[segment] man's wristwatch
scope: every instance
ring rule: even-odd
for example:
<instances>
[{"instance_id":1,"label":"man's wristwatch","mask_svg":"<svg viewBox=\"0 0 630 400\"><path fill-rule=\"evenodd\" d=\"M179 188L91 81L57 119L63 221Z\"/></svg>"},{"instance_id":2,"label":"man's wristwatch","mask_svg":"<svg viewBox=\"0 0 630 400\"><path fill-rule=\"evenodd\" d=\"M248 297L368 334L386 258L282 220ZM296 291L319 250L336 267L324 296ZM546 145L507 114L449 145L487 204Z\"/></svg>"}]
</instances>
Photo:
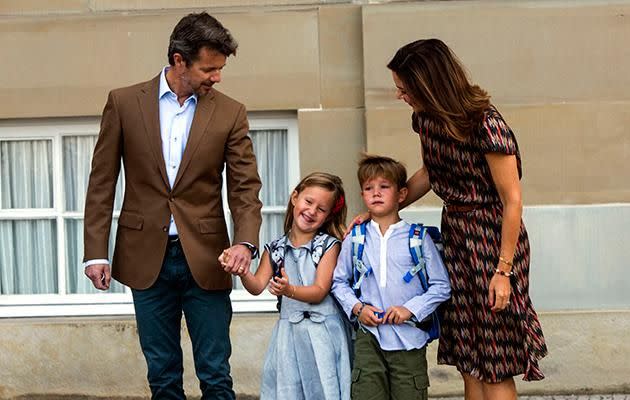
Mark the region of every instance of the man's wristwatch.
<instances>
[{"instance_id":1,"label":"man's wristwatch","mask_svg":"<svg viewBox=\"0 0 630 400\"><path fill-rule=\"evenodd\" d=\"M246 242L245 242L238 243L242 245L243 245L249 249L251 253L252 259L255 259L258 255L258 249L253 244Z\"/></svg>"}]
</instances>

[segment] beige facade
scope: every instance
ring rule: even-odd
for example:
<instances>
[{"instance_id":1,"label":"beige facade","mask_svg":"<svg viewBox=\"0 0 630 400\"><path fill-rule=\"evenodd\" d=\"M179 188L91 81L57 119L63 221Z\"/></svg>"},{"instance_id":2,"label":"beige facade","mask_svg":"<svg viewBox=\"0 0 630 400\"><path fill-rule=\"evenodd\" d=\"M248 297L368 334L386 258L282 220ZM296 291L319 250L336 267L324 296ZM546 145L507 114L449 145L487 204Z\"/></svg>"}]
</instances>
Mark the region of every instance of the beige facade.
<instances>
[{"instance_id":1,"label":"beige facade","mask_svg":"<svg viewBox=\"0 0 630 400\"><path fill-rule=\"evenodd\" d=\"M18 122L42 118L99 116L109 90L154 77L165 63L168 37L174 24L189 11L209 10L230 29L240 44L237 56L229 59L219 90L239 100L252 112L290 111L296 115L299 138L300 175L322 168L341 175L345 183L352 214L361 208L354 168L360 151L387 154L403 160L411 172L421 165L418 140L411 130L409 109L395 99L391 76L385 66L398 47L420 37L439 37L449 44L469 69L473 80L487 89L517 136L523 160L525 216L532 239L532 297L539 310L551 353L541 364L549 380L518 386L522 393L589 393L630 392L627 334L630 322L626 247L622 241L630 214L630 174L626 165L630 159L630 53L625 50L630 36L630 1L426 1L420 2L235 0L201 1L98 0L0 1L0 47L4 52L0 68L0 119ZM133 321L128 317L120 319L3 319L0 323L0 398L42 393L100 396L146 396L145 364L140 353ZM262 356L276 315L270 314L236 314L233 326L234 352L232 363L238 393L257 394ZM453 367L431 368L432 396L461 394L462 388ZM440 201L432 194L408 214L438 222ZM187 392L196 393L192 364L187 364ZM184 356L190 361L189 343Z\"/></svg>"}]
</instances>

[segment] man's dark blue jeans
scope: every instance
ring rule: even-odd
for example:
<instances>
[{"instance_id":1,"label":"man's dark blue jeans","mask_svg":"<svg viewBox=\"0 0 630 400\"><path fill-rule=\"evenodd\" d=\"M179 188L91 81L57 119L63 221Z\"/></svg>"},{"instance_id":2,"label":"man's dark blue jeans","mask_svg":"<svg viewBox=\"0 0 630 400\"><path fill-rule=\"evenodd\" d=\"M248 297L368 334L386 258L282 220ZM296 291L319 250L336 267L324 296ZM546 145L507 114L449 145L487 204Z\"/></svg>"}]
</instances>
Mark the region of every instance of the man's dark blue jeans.
<instances>
[{"instance_id":1,"label":"man's dark blue jeans","mask_svg":"<svg viewBox=\"0 0 630 400\"><path fill-rule=\"evenodd\" d=\"M231 290L219 291L207 291L198 286L192 277L179 240L169 241L161 271L157 280L150 288L143 290L132 290L140 342L148 367L148 379L153 399L167 400L174 399L185 399L183 387L183 360L180 342L181 320L183 311L192 343L196 373L199 380L203 399L235 400L230 373L229 358L231 354L231 345L229 335L229 326L232 315L232 310L229 295Z\"/></svg>"}]
</instances>

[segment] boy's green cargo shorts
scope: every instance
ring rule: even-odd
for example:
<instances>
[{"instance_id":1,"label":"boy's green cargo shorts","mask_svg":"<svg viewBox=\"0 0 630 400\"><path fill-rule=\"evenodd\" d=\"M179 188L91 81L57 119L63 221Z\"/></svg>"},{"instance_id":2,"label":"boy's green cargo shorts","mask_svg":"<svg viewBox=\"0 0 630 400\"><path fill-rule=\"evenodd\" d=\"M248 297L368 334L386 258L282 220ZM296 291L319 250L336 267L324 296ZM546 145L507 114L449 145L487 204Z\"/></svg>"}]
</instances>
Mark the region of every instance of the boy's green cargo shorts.
<instances>
[{"instance_id":1,"label":"boy's green cargo shorts","mask_svg":"<svg viewBox=\"0 0 630 400\"><path fill-rule=\"evenodd\" d=\"M353 400L427 400L429 382L427 372L426 347L407 351L385 351L381 349L377 340L371 333L358 328L354 348L354 364L352 372L352 378L351 395Z\"/></svg>"}]
</instances>

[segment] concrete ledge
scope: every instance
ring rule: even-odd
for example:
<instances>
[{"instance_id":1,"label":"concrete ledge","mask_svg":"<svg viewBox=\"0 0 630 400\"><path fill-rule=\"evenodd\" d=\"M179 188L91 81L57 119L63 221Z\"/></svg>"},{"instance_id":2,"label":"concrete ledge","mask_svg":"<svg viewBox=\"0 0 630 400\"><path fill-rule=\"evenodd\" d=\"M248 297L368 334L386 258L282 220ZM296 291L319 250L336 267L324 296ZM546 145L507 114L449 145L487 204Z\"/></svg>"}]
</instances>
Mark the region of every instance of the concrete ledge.
<instances>
[{"instance_id":1,"label":"concrete ledge","mask_svg":"<svg viewBox=\"0 0 630 400\"><path fill-rule=\"evenodd\" d=\"M0 320L0 387L0 399L27 398L86 398L146 398L149 394L145 380L146 366L140 351L134 320L130 318L77 319L10 319ZM519 393L526 395L559 394L630 393L630 365L627 360L630 349L627 333L630 329L630 310L604 312L556 312L539 314L549 349L549 356L540 362L546 377L544 381L530 383L517 382ZM277 318L277 314L240 314L235 316L232 326L233 355L231 361L236 392L243 395L258 396L262 362L273 326ZM431 384L430 396L462 396L462 382L454 367L436 366L436 343L430 345L428 355ZM193 371L190 340L184 328L182 337L185 363L185 390L192 396L199 395Z\"/></svg>"}]
</instances>

